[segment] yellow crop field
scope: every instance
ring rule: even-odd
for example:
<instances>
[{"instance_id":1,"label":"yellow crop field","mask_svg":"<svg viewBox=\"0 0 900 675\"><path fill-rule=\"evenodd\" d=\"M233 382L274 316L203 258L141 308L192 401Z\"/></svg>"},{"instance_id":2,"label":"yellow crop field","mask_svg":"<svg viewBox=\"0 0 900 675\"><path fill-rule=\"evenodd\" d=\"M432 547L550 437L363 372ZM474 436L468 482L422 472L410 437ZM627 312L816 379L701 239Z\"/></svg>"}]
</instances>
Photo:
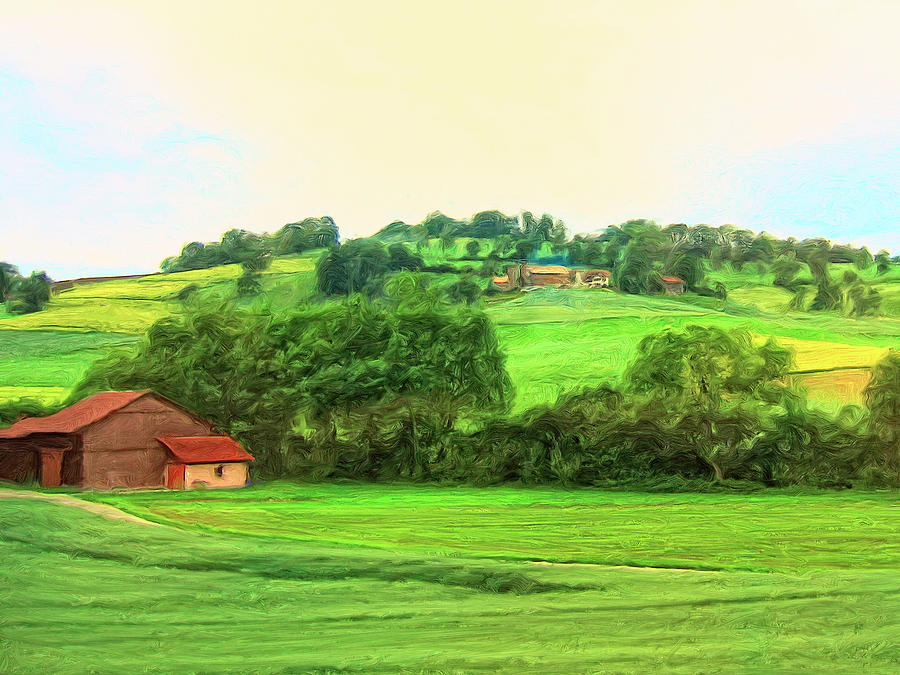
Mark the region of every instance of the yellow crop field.
<instances>
[{"instance_id":1,"label":"yellow crop field","mask_svg":"<svg viewBox=\"0 0 900 675\"><path fill-rule=\"evenodd\" d=\"M795 357L794 370L828 370L841 367L871 367L889 352L888 347L856 345L827 341L810 340L779 336L776 340L782 345L793 349Z\"/></svg>"}]
</instances>

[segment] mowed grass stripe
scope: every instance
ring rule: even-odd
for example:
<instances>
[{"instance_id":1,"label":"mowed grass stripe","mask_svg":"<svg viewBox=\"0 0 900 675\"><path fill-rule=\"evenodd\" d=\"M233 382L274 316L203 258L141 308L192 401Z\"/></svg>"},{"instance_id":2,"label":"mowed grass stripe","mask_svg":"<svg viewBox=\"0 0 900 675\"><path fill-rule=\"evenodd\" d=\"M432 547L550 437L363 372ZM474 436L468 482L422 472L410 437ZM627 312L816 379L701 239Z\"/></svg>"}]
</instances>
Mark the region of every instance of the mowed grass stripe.
<instances>
[{"instance_id":1,"label":"mowed grass stripe","mask_svg":"<svg viewBox=\"0 0 900 675\"><path fill-rule=\"evenodd\" d=\"M294 501L265 501L303 493L304 485L280 484L249 489L239 499L215 498L203 501L151 493L129 496L96 495L92 497L149 519L253 535L420 551L430 554L673 568L798 572L813 569L900 569L900 522L896 517L900 493L826 493L805 496L655 495L584 490L574 494L548 488L538 490L492 489L448 495L448 503L441 503L442 488L409 487L408 495L399 486L308 486L309 499Z\"/></svg>"}]
</instances>

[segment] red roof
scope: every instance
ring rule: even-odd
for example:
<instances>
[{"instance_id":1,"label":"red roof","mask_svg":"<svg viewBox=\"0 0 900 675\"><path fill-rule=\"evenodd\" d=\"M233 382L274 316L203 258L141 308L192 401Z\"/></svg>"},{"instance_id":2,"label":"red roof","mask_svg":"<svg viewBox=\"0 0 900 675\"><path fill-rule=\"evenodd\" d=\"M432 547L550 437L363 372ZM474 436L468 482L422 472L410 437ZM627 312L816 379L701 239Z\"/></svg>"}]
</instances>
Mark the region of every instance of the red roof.
<instances>
[{"instance_id":1,"label":"red roof","mask_svg":"<svg viewBox=\"0 0 900 675\"><path fill-rule=\"evenodd\" d=\"M668 283L685 283L684 280L677 277L666 276L662 276L661 278L663 282Z\"/></svg>"},{"instance_id":2,"label":"red roof","mask_svg":"<svg viewBox=\"0 0 900 675\"><path fill-rule=\"evenodd\" d=\"M139 391L105 392L88 397L52 415L44 417L25 418L4 429L0 429L0 438L20 438L36 433L72 433L100 420L151 392L151 390Z\"/></svg>"},{"instance_id":3,"label":"red roof","mask_svg":"<svg viewBox=\"0 0 900 675\"><path fill-rule=\"evenodd\" d=\"M568 274L569 271L567 267L558 265L542 266L532 266L527 266L527 270L533 274Z\"/></svg>"},{"instance_id":4,"label":"red roof","mask_svg":"<svg viewBox=\"0 0 900 675\"><path fill-rule=\"evenodd\" d=\"M254 459L238 442L228 436L208 436L204 437L161 437L157 439L170 450L177 460L186 464L253 461Z\"/></svg>"}]
</instances>

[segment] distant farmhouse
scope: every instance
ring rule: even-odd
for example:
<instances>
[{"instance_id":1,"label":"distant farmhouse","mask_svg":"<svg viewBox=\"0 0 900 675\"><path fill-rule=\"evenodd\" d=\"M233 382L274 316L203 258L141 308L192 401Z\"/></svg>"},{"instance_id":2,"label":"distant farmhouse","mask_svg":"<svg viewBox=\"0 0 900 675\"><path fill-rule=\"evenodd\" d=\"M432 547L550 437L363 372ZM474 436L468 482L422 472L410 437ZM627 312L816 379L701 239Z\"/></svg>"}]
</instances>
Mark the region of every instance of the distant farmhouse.
<instances>
[{"instance_id":1,"label":"distant farmhouse","mask_svg":"<svg viewBox=\"0 0 900 675\"><path fill-rule=\"evenodd\" d=\"M663 276L661 279L666 293L670 295L679 295L685 292L685 281L677 277L667 276Z\"/></svg>"},{"instance_id":2,"label":"distant farmhouse","mask_svg":"<svg viewBox=\"0 0 900 675\"><path fill-rule=\"evenodd\" d=\"M552 286L564 288L608 288L611 284L611 271L597 269L591 270L565 267L561 265L541 266L528 264L508 265L503 275L493 277L493 283L496 288L507 291L537 287ZM665 291L669 294L678 295L685 291L685 282L678 277L661 277Z\"/></svg>"},{"instance_id":3,"label":"distant farmhouse","mask_svg":"<svg viewBox=\"0 0 900 675\"><path fill-rule=\"evenodd\" d=\"M212 423L198 417L168 399L148 390L99 393L47 417L22 419L6 429L0 429L0 479L16 481L38 480L43 487L68 486L105 489L120 487L141 488L241 487L248 483L248 463L254 459L238 442L226 436L214 435Z\"/></svg>"}]
</instances>

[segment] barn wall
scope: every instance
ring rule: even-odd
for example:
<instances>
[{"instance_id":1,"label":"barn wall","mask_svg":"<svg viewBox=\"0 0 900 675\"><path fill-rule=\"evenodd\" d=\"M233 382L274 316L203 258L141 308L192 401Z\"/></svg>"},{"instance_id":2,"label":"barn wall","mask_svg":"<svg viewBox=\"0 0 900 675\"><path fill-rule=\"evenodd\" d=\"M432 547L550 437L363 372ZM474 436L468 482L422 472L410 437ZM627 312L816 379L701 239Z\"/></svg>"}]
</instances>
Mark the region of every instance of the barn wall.
<instances>
[{"instance_id":1,"label":"barn wall","mask_svg":"<svg viewBox=\"0 0 900 675\"><path fill-rule=\"evenodd\" d=\"M105 489L117 487L164 487L165 468L168 457L165 449L160 446L152 449L128 450L100 451L83 454L83 475L80 487Z\"/></svg>"},{"instance_id":2,"label":"barn wall","mask_svg":"<svg viewBox=\"0 0 900 675\"><path fill-rule=\"evenodd\" d=\"M0 479L17 482L22 482L39 477L39 467L38 454L36 450L16 449L9 443L0 443Z\"/></svg>"},{"instance_id":3,"label":"barn wall","mask_svg":"<svg viewBox=\"0 0 900 675\"><path fill-rule=\"evenodd\" d=\"M193 417L187 413L148 396L140 399L90 426L82 432L82 446L85 453L110 450L139 449L158 448L157 436L189 436L208 435L212 432L210 425Z\"/></svg>"},{"instance_id":4,"label":"barn wall","mask_svg":"<svg viewBox=\"0 0 900 675\"><path fill-rule=\"evenodd\" d=\"M228 463L198 464L185 466L184 484L187 489L203 483L203 487L242 487L248 482L248 462L232 462ZM214 473L217 466L223 466L223 476L219 477Z\"/></svg>"},{"instance_id":5,"label":"barn wall","mask_svg":"<svg viewBox=\"0 0 900 675\"><path fill-rule=\"evenodd\" d=\"M570 282L570 278L568 274L536 274L532 273L530 281L531 285L540 286L558 284L566 284Z\"/></svg>"}]
</instances>

